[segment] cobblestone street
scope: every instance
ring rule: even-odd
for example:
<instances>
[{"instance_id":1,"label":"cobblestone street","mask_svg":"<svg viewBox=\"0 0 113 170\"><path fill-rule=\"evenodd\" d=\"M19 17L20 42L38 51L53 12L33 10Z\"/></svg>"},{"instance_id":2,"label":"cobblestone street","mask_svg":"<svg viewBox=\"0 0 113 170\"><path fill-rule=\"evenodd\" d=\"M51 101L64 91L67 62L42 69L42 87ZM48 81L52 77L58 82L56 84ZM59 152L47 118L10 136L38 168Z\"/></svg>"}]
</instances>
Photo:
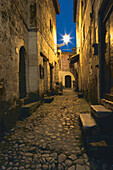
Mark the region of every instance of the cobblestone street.
<instances>
[{"instance_id":1,"label":"cobblestone street","mask_svg":"<svg viewBox=\"0 0 113 170\"><path fill-rule=\"evenodd\" d=\"M90 163L84 149L82 142L80 125L78 120L80 112L89 112L90 108L86 101L82 98L78 98L76 93L71 90L64 90L63 96L54 96L54 101L49 104L44 104L39 107L31 116L22 121L18 121L14 129L11 129L10 133L7 133L0 145L0 169L21 169L19 170L26 169L62 169L75 170L73 169L80 170L86 170L90 169Z\"/></svg>"}]
</instances>

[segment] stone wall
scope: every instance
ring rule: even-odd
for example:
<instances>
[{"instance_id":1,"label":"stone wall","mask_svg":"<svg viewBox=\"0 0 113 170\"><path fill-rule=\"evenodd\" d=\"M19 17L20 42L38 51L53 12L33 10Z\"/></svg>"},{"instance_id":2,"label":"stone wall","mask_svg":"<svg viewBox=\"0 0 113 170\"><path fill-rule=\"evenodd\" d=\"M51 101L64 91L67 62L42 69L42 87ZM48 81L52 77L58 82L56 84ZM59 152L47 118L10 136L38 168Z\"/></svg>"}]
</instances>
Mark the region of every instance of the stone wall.
<instances>
[{"instance_id":1,"label":"stone wall","mask_svg":"<svg viewBox=\"0 0 113 170\"><path fill-rule=\"evenodd\" d=\"M79 72L79 90L84 92L85 95L88 100L95 104L96 103L98 102L99 96L99 72L99 67L98 69L99 63L99 58L98 54L94 55L94 53L93 44L97 44L99 43L98 38L98 33L99 35L98 28L98 15L102 2L102 0L98 0L92 1L89 0L85 1L80 1L82 0L78 1L80 2L78 10L79 12L77 16L77 28L76 33L77 31L77 53L80 53Z\"/></svg>"},{"instance_id":2,"label":"stone wall","mask_svg":"<svg viewBox=\"0 0 113 170\"><path fill-rule=\"evenodd\" d=\"M4 86L0 93L0 96L6 100L18 100L20 96L19 91L19 60L20 54L19 54L21 47L24 47L26 55L25 56L26 88L26 97L30 92L34 93L38 92L43 93L44 91L44 78L40 78L39 64L44 68L44 62L43 55L47 60L47 89L50 90L50 66L49 64L53 65L53 83L52 85L54 89L55 81L58 81L58 76L56 76L56 71L58 74L58 63L56 43L57 43L56 32L56 12L53 0L43 0L38 1L34 0L24 1L20 0L13 0L9 1L7 0L2 1L4 2L0 2L0 9L1 13L0 18L0 28L1 26L0 35L0 78L1 86Z\"/></svg>"},{"instance_id":3,"label":"stone wall","mask_svg":"<svg viewBox=\"0 0 113 170\"><path fill-rule=\"evenodd\" d=\"M8 1L9 0L5 0L0 2L0 14L1 12L0 19L0 82L3 81L4 83L4 95L2 96L1 97L7 100L13 101L15 98L19 98L19 89L18 85L19 79L19 51L22 45L23 46L24 46L26 50L26 54L27 52L27 30L26 26L24 22L25 21L27 20L27 1L18 0L12 1L14 0ZM27 64L27 54L26 56L26 66ZM27 87L27 92L28 90L28 85Z\"/></svg>"},{"instance_id":4,"label":"stone wall","mask_svg":"<svg viewBox=\"0 0 113 170\"><path fill-rule=\"evenodd\" d=\"M49 90L50 88L50 65L54 66L53 67L52 71L53 73L52 77L53 81L52 85L53 89L55 86L55 82L59 81L58 80L58 75L56 77L56 72L58 73L58 63L57 52L57 48L56 43L57 45L56 28L56 13L53 2L54 1L47 1L39 2L37 12L37 30L38 28L37 35L38 53L38 65L42 65L44 68L44 57L47 63L47 74L44 76L48 77L46 78L47 84L46 90ZM39 92L41 93L45 92L44 88L45 80L40 78L39 81ZM41 57L40 53L44 54ZM38 76L39 78L39 75Z\"/></svg>"}]
</instances>

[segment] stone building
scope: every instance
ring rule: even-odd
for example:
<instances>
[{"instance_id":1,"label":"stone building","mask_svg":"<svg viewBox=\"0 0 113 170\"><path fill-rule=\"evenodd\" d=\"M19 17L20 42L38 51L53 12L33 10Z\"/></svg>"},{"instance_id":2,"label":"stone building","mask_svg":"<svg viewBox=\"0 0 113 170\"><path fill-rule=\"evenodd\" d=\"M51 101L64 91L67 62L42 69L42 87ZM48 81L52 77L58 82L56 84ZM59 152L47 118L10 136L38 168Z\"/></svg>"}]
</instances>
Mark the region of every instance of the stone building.
<instances>
[{"instance_id":1,"label":"stone building","mask_svg":"<svg viewBox=\"0 0 113 170\"><path fill-rule=\"evenodd\" d=\"M78 74L79 80L79 90L84 92L84 93L88 100L95 104L96 103L100 103L102 98L113 101L113 47L113 1L111 0L74 0L74 22L76 22L76 29L77 49L77 53L79 56L79 70Z\"/></svg>"},{"instance_id":2,"label":"stone building","mask_svg":"<svg viewBox=\"0 0 113 170\"><path fill-rule=\"evenodd\" d=\"M75 79L74 75L70 66L70 62L69 59L73 54L73 52L61 52L59 59L59 82L62 82L63 87L66 88L74 88L75 80Z\"/></svg>"},{"instance_id":3,"label":"stone building","mask_svg":"<svg viewBox=\"0 0 113 170\"><path fill-rule=\"evenodd\" d=\"M29 96L41 96L49 90L54 88L56 81L59 81L58 72L59 65L58 63L57 50L56 23L56 14L60 14L60 9L59 5L58 0L23 0L25 1L19 0L5 0L0 2L0 14L1 12L0 19L0 101L9 103L11 105L16 104L20 99L29 98Z\"/></svg>"}]
</instances>

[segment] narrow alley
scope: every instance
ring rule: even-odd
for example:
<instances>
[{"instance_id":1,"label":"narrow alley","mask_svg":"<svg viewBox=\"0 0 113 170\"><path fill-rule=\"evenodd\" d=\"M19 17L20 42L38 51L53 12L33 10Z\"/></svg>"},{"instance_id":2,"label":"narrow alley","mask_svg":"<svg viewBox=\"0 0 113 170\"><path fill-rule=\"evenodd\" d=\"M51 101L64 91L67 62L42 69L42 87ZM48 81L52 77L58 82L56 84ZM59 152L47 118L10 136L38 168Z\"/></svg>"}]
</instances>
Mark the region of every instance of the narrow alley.
<instances>
[{"instance_id":1,"label":"narrow alley","mask_svg":"<svg viewBox=\"0 0 113 170\"><path fill-rule=\"evenodd\" d=\"M46 103L41 106L29 117L22 121L18 121L15 128L11 129L11 133L7 133L0 145L0 169L8 169L6 170L13 169L53 169L65 169L74 170L75 168L78 170L82 169L86 170L90 169L90 164L87 156L85 153L84 147L82 142L80 124L78 119L80 112L86 112L90 111L90 108L86 101L82 98L78 98L77 94L70 89L65 89L63 95L59 96L55 96L53 102L49 104Z\"/></svg>"},{"instance_id":2,"label":"narrow alley","mask_svg":"<svg viewBox=\"0 0 113 170\"><path fill-rule=\"evenodd\" d=\"M113 0L64 0L2 0L0 3L0 90L0 170L53 170L113 170Z\"/></svg>"}]
</instances>

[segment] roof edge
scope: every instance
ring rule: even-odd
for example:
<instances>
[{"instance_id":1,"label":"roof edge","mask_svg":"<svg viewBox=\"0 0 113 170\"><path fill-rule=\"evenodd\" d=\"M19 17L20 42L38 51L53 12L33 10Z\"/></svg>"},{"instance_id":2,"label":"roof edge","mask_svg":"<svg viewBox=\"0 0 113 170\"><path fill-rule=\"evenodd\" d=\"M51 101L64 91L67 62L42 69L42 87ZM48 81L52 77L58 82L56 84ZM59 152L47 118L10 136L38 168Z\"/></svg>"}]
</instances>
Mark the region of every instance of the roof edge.
<instances>
[{"instance_id":1,"label":"roof edge","mask_svg":"<svg viewBox=\"0 0 113 170\"><path fill-rule=\"evenodd\" d=\"M76 21L76 17L77 5L77 0L73 0L73 20L74 24Z\"/></svg>"},{"instance_id":2,"label":"roof edge","mask_svg":"<svg viewBox=\"0 0 113 170\"><path fill-rule=\"evenodd\" d=\"M58 0L53 0L53 3L55 7L56 14L60 14L60 6Z\"/></svg>"}]
</instances>

